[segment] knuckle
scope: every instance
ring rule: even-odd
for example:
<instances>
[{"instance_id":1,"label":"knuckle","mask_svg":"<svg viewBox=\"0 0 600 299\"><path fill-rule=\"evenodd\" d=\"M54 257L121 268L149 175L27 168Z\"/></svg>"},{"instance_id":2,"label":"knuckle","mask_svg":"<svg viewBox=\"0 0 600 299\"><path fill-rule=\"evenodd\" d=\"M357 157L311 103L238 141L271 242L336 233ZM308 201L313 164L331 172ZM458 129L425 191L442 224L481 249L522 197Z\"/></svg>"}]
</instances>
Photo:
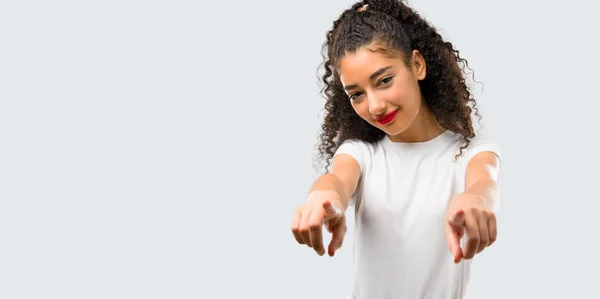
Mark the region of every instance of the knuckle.
<instances>
[{"instance_id":1,"label":"knuckle","mask_svg":"<svg viewBox=\"0 0 600 299\"><path fill-rule=\"evenodd\" d=\"M309 225L309 230L315 230L320 229L321 225L320 223L312 223L310 224Z\"/></svg>"},{"instance_id":2,"label":"knuckle","mask_svg":"<svg viewBox=\"0 0 600 299\"><path fill-rule=\"evenodd\" d=\"M487 211L481 211L480 214L481 218L486 221L489 220L490 216L490 213Z\"/></svg>"}]
</instances>

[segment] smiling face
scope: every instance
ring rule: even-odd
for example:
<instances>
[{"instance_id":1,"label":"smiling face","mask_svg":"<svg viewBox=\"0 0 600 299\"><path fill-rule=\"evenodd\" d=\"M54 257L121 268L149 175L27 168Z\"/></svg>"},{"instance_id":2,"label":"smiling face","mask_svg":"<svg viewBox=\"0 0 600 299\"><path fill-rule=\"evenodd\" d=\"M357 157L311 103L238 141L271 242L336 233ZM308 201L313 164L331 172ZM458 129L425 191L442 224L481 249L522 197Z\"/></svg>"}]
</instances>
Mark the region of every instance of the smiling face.
<instances>
[{"instance_id":1,"label":"smiling face","mask_svg":"<svg viewBox=\"0 0 600 299\"><path fill-rule=\"evenodd\" d=\"M376 51L377 47L370 45L359 49L352 53L347 53L339 62L339 72L341 81L350 99L352 107L360 117L372 125L378 128L390 136L400 135L407 131L411 126L427 108L422 97L418 81L425 79L425 61L418 51L413 51L409 59L410 67L398 53L392 56Z\"/></svg>"}]
</instances>

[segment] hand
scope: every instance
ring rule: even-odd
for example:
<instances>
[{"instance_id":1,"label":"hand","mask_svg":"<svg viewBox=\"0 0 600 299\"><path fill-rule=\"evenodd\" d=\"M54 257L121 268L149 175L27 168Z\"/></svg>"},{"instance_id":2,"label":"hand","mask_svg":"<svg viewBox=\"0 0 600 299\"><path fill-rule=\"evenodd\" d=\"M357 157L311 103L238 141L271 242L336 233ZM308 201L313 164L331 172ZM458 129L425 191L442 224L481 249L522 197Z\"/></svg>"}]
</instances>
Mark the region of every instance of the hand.
<instances>
[{"instance_id":1,"label":"hand","mask_svg":"<svg viewBox=\"0 0 600 299\"><path fill-rule=\"evenodd\" d=\"M306 202L297 209L294 215L292 225L292 231L294 236L298 243L311 247L321 256L325 254L325 250L323 244L322 227L325 223L329 232L332 233L332 239L328 247L328 252L329 256L334 256L335 251L341 247L347 228L345 215L342 206L339 193L332 190L318 190L310 193Z\"/></svg>"},{"instance_id":2,"label":"hand","mask_svg":"<svg viewBox=\"0 0 600 299\"><path fill-rule=\"evenodd\" d=\"M495 242L497 235L496 219L494 213L486 209L481 199L477 196L469 194L460 194L454 198L450 202L446 216L446 237L450 250L454 257L454 262L457 263L464 259L471 259L476 255ZM466 233L467 240L464 249L461 249L459 242Z\"/></svg>"}]
</instances>

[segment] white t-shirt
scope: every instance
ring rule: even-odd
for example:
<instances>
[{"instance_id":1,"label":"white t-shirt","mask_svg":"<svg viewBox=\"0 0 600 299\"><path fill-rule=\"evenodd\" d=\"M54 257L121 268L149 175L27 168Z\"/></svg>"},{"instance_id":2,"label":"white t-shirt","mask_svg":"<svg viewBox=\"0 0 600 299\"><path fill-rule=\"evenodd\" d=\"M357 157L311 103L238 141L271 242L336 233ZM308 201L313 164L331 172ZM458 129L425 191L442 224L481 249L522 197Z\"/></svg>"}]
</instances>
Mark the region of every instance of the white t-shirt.
<instances>
[{"instance_id":1,"label":"white t-shirt","mask_svg":"<svg viewBox=\"0 0 600 299\"><path fill-rule=\"evenodd\" d=\"M346 140L334 154L348 154L355 158L361 169L361 178L351 201L355 211L354 248L354 273L352 299L456 299L463 298L470 274L470 260L464 260L455 265L445 237L445 216L447 205L453 196L465 191L466 163L475 155L483 151L492 151L500 157L499 147L491 140L481 136L473 137L469 146L456 161L455 157L464 141L460 135L447 130L432 140L414 143L392 142L387 136L373 144L357 140Z\"/></svg>"}]
</instances>

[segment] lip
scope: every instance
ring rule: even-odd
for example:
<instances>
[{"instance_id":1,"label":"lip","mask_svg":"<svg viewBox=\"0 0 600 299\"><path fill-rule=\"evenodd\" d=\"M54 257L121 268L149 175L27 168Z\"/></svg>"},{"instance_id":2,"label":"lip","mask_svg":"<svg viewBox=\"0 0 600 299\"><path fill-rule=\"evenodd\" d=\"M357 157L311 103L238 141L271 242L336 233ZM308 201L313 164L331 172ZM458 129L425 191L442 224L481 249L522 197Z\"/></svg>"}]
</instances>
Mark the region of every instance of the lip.
<instances>
[{"instance_id":1,"label":"lip","mask_svg":"<svg viewBox=\"0 0 600 299\"><path fill-rule=\"evenodd\" d=\"M385 115L377 119L377 120L379 123L384 125L389 123L393 120L394 120L397 114L399 109L397 109Z\"/></svg>"}]
</instances>

